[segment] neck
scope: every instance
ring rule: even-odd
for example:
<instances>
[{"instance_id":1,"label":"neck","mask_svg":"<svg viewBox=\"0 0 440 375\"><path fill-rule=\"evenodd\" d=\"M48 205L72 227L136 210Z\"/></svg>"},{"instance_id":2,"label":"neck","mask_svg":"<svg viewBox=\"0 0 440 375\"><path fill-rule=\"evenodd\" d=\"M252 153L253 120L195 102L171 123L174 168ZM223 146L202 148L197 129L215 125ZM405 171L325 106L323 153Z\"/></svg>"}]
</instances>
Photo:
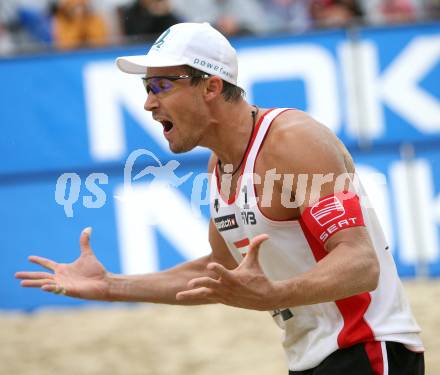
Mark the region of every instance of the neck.
<instances>
[{"instance_id":1,"label":"neck","mask_svg":"<svg viewBox=\"0 0 440 375\"><path fill-rule=\"evenodd\" d=\"M252 111L256 111L255 107L243 100L237 104L226 104L226 108L222 107L216 114L213 110L210 135L206 137L206 142L201 145L211 149L221 161L223 166L227 164L232 164L234 171L243 157L251 135L253 124L253 120ZM258 114L254 120L258 122Z\"/></svg>"}]
</instances>

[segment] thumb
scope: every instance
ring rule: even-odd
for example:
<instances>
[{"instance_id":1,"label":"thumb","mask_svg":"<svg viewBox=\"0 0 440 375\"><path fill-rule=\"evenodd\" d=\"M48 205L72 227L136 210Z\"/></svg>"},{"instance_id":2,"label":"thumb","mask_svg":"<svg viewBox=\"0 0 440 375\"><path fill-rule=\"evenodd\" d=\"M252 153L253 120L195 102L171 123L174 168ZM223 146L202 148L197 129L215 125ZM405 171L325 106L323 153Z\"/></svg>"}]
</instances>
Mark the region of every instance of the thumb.
<instances>
[{"instance_id":1,"label":"thumb","mask_svg":"<svg viewBox=\"0 0 440 375\"><path fill-rule=\"evenodd\" d=\"M91 254L92 252L92 250L90 246L90 238L92 231L92 227L86 227L82 232L80 238L80 245L81 253L84 254L88 253Z\"/></svg>"},{"instance_id":2,"label":"thumb","mask_svg":"<svg viewBox=\"0 0 440 375\"><path fill-rule=\"evenodd\" d=\"M258 259L259 251L261 244L269 238L270 237L266 234L261 234L251 239L249 246L249 249L245 257L245 261L254 263L254 261L258 263Z\"/></svg>"}]
</instances>

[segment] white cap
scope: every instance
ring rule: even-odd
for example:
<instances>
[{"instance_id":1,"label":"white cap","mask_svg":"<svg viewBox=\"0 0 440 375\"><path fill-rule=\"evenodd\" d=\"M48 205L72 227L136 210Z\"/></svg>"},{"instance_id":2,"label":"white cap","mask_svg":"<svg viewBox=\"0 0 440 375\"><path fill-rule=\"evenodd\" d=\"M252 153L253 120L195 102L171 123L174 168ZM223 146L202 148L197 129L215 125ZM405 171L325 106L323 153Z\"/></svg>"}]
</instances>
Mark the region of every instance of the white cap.
<instances>
[{"instance_id":1,"label":"white cap","mask_svg":"<svg viewBox=\"0 0 440 375\"><path fill-rule=\"evenodd\" d=\"M160 35L146 55L130 56L121 57L117 58L116 63L119 69L124 72L134 74L146 74L147 67L164 67L184 65L188 65L209 74L221 77L222 79L235 85L237 84L238 67L236 51L225 37L208 23L183 23L175 24Z\"/></svg>"}]
</instances>

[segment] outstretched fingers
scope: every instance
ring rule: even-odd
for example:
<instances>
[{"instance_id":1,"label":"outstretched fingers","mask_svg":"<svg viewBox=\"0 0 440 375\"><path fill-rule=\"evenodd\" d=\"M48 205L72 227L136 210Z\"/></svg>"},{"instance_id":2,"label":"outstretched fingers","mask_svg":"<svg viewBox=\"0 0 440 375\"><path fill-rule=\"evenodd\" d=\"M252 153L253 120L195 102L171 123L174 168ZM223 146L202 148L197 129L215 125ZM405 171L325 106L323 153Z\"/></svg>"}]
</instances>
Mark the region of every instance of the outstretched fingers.
<instances>
[{"instance_id":1,"label":"outstretched fingers","mask_svg":"<svg viewBox=\"0 0 440 375\"><path fill-rule=\"evenodd\" d=\"M80 238L80 248L82 253L84 254L88 253L92 253L92 250L90 246L90 239L92 231L92 227L86 227L82 232Z\"/></svg>"},{"instance_id":2,"label":"outstretched fingers","mask_svg":"<svg viewBox=\"0 0 440 375\"><path fill-rule=\"evenodd\" d=\"M17 279L26 280L30 280L47 279L51 279L53 278L53 274L45 272L25 272L21 271L23 272L18 272L14 275Z\"/></svg>"},{"instance_id":3,"label":"outstretched fingers","mask_svg":"<svg viewBox=\"0 0 440 375\"><path fill-rule=\"evenodd\" d=\"M219 280L214 279L210 277L201 277L190 280L187 285L189 289L176 294L176 300L181 301L195 302L200 302L206 300L215 300L215 296L216 292L220 286Z\"/></svg>"},{"instance_id":4,"label":"outstretched fingers","mask_svg":"<svg viewBox=\"0 0 440 375\"><path fill-rule=\"evenodd\" d=\"M41 279L37 280L22 280L20 284L23 287L37 287L39 288L49 284L55 284L55 281L52 279Z\"/></svg>"},{"instance_id":5,"label":"outstretched fingers","mask_svg":"<svg viewBox=\"0 0 440 375\"><path fill-rule=\"evenodd\" d=\"M205 287L202 287L194 289L178 292L176 295L176 301L198 302L203 302L206 300L214 300L214 292L212 289Z\"/></svg>"},{"instance_id":6,"label":"outstretched fingers","mask_svg":"<svg viewBox=\"0 0 440 375\"><path fill-rule=\"evenodd\" d=\"M49 270L54 271L55 271L56 267L57 267L58 263L46 258L38 256L29 256L29 258L28 258L30 262L37 264Z\"/></svg>"},{"instance_id":7,"label":"outstretched fingers","mask_svg":"<svg viewBox=\"0 0 440 375\"><path fill-rule=\"evenodd\" d=\"M270 237L266 234L261 234L251 239L249 246L249 249L246 255L245 260L245 261L249 262L250 261L254 263L254 262L258 262L258 256L261 244L268 239Z\"/></svg>"},{"instance_id":8,"label":"outstretched fingers","mask_svg":"<svg viewBox=\"0 0 440 375\"><path fill-rule=\"evenodd\" d=\"M220 284L219 281L209 277L201 277L190 280L188 283L188 288L193 289L199 288L201 287L205 287L209 288L214 289L218 288L219 284Z\"/></svg>"},{"instance_id":9,"label":"outstretched fingers","mask_svg":"<svg viewBox=\"0 0 440 375\"><path fill-rule=\"evenodd\" d=\"M207 265L207 269L214 272L219 278L221 277L225 279L231 278L231 272L222 265L218 263L210 263Z\"/></svg>"},{"instance_id":10,"label":"outstretched fingers","mask_svg":"<svg viewBox=\"0 0 440 375\"><path fill-rule=\"evenodd\" d=\"M66 288L63 287L58 284L53 283L49 283L42 286L41 289L47 292L51 292L52 293L66 295L67 293L67 292Z\"/></svg>"}]
</instances>

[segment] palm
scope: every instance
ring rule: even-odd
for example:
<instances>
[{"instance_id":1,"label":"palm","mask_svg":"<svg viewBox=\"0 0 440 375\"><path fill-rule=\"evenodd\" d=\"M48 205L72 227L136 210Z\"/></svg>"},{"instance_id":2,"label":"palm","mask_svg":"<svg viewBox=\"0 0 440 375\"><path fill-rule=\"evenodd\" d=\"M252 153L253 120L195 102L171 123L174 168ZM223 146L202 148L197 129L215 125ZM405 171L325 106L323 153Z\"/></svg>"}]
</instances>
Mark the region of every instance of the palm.
<instances>
[{"instance_id":1,"label":"palm","mask_svg":"<svg viewBox=\"0 0 440 375\"><path fill-rule=\"evenodd\" d=\"M29 257L30 261L39 265L53 272L17 272L16 277L22 280L21 285L25 287L39 287L45 291L54 292L63 291L64 294L74 297L86 299L105 300L107 295L107 272L103 266L95 256L89 244L90 230L84 230L80 239L81 253L80 257L72 263L66 264L60 264L48 259L36 256Z\"/></svg>"},{"instance_id":2,"label":"palm","mask_svg":"<svg viewBox=\"0 0 440 375\"><path fill-rule=\"evenodd\" d=\"M251 240L248 251L244 259L237 268L233 270L229 270L219 263L211 263L207 266L210 271L214 272L214 276L205 276L196 278L189 281L188 285L189 289L178 293L176 297L179 300L196 301L204 298L212 301L238 307L259 310L272 310L276 304L276 298L274 285L267 277L264 273L259 263L258 258L259 249L262 242L268 239L267 235L263 234L257 236Z\"/></svg>"},{"instance_id":3,"label":"palm","mask_svg":"<svg viewBox=\"0 0 440 375\"><path fill-rule=\"evenodd\" d=\"M101 295L104 297L106 293L106 284L105 280L106 276L106 272L104 268L94 255L82 255L77 260L69 264L58 264L54 271L54 280L56 284L61 285L68 291L68 294L74 297L79 297L87 299L96 299L96 297Z\"/></svg>"}]
</instances>

